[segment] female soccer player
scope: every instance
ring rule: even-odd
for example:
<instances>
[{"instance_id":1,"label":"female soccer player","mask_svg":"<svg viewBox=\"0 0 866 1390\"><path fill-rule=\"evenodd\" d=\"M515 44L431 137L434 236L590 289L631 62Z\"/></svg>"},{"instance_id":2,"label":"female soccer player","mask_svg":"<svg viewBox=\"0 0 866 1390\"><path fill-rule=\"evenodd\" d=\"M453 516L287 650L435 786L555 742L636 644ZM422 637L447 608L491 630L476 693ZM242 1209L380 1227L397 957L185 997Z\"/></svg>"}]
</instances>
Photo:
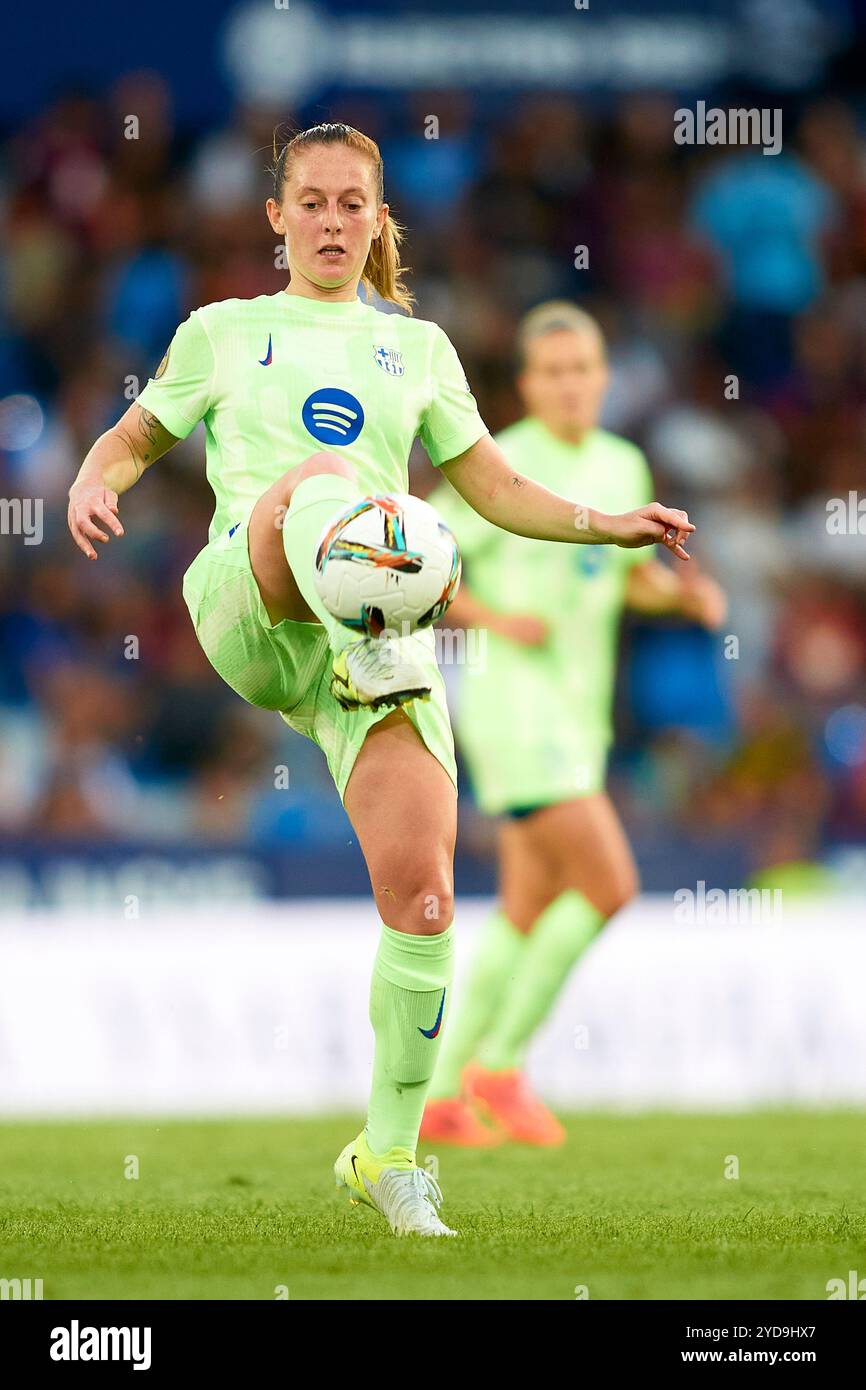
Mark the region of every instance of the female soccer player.
<instances>
[{"instance_id":1,"label":"female soccer player","mask_svg":"<svg viewBox=\"0 0 866 1390\"><path fill-rule=\"evenodd\" d=\"M69 527L83 554L95 560L97 545L122 534L117 498L200 420L205 422L207 473L217 501L208 542L185 575L184 593L199 641L218 674L249 703L274 711L321 747L360 844L383 926L369 1000L376 1050L366 1127L335 1161L337 1183L385 1216L395 1234L452 1235L438 1215L442 1195L430 1175L414 1163L418 1130L439 1041L452 965L452 865L456 820L456 767L443 685L431 631L400 638L359 639L326 612L313 584L313 554L323 526L367 494L408 490L407 457L416 434L460 494L492 524L553 541L639 547L660 541L681 558L691 525L684 513L653 504L619 517L584 509L515 472L487 434L453 346L438 326L403 315L384 315L358 299L359 282L404 310L411 308L398 257L401 235L384 200L382 160L376 143L346 124L324 124L299 133L275 156L273 195L266 204L270 225L286 246L291 281L283 291L249 300L228 300L196 309L179 328L154 377L118 423L94 443L70 492Z\"/></svg>"},{"instance_id":2,"label":"female soccer player","mask_svg":"<svg viewBox=\"0 0 866 1390\"><path fill-rule=\"evenodd\" d=\"M636 893L637 875L627 839L604 786L619 618L624 604L645 613L677 613L714 628L723 621L726 601L714 581L687 568L680 574L638 553L613 549L571 551L497 530L442 484L429 497L454 531L468 568L447 620L487 629L486 665L465 673L455 724L481 810L504 817L499 829L500 902L486 925L457 1015L452 1015L431 1088L421 1132L423 1140L486 1147L507 1137L534 1144L556 1144L564 1139L563 1126L531 1090L522 1071L524 1054L574 965L608 919ZM635 446L597 427L608 378L604 340L596 321L569 302L551 302L528 313L518 334L519 387L528 415L496 439L509 461L558 493L579 496L608 511L639 505L653 494L647 461Z\"/></svg>"}]
</instances>

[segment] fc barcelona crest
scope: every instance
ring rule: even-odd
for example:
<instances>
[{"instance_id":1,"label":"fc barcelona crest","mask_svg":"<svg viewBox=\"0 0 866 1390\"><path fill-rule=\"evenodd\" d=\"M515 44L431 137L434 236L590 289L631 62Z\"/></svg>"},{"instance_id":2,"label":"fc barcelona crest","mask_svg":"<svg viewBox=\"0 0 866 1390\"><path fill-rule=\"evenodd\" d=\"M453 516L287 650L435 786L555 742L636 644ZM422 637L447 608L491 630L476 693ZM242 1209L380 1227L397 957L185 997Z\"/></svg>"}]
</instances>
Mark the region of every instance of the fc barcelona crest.
<instances>
[{"instance_id":1,"label":"fc barcelona crest","mask_svg":"<svg viewBox=\"0 0 866 1390\"><path fill-rule=\"evenodd\" d=\"M404 373L404 366L401 352L384 346L377 346L373 348L375 360L378 366L389 374L401 377Z\"/></svg>"}]
</instances>

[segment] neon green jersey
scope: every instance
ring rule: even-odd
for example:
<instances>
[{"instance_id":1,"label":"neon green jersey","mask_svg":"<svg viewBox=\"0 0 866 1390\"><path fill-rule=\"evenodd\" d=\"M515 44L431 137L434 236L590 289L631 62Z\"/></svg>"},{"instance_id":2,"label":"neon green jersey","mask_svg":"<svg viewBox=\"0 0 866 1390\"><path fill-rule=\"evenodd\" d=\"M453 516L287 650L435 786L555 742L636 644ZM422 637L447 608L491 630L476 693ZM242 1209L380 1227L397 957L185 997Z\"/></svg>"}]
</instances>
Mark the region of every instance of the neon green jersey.
<instances>
[{"instance_id":1,"label":"neon green jersey","mask_svg":"<svg viewBox=\"0 0 866 1390\"><path fill-rule=\"evenodd\" d=\"M465 582L478 599L495 611L536 615L546 621L550 632L545 645L530 647L487 632L485 662L464 674L455 724L459 733L483 739L551 739L550 723L573 718L587 744L609 743L618 629L629 567L650 559L652 551L547 541L518 536L488 523L444 481L427 498L453 530L465 560ZM646 460L637 446L599 428L588 433L578 446L558 440L536 418L529 417L496 435L496 441L517 470L558 494L611 514L632 510L653 500L652 480Z\"/></svg>"},{"instance_id":2,"label":"neon green jersey","mask_svg":"<svg viewBox=\"0 0 866 1390\"><path fill-rule=\"evenodd\" d=\"M173 434L184 439L200 420L205 423L207 474L217 502L209 533L210 540L247 517L261 494L289 469L317 451L334 449L355 465L363 491L408 491L408 454L417 435L436 466L458 455L487 433L456 352L445 333L432 322L383 313L357 299L350 302L317 301L281 292L248 300L230 299L195 310L176 332L165 358L137 399Z\"/></svg>"}]
</instances>

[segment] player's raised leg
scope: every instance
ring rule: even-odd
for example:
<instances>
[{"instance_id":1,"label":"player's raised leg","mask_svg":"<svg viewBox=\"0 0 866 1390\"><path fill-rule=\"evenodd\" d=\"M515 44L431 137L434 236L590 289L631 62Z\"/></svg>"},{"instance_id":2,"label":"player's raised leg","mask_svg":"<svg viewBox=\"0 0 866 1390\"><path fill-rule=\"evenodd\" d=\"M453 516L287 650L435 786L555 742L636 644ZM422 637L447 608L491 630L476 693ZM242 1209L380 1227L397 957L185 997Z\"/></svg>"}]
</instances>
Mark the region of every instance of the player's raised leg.
<instances>
[{"instance_id":1,"label":"player's raised leg","mask_svg":"<svg viewBox=\"0 0 866 1390\"><path fill-rule=\"evenodd\" d=\"M251 514L248 529L251 567L270 620L275 624L285 619L323 623L336 650L353 639L353 634L336 621L323 607L312 585L313 550L316 538L330 517L356 500L360 492L354 464L336 454L323 451L312 455L285 473L260 497ZM317 478L318 495L316 508L302 506L311 489L301 486ZM286 533L286 521L296 493L297 501L293 514L293 525ZM309 531L307 546L298 532ZM296 551L293 564L288 551Z\"/></svg>"},{"instance_id":2,"label":"player's raised leg","mask_svg":"<svg viewBox=\"0 0 866 1390\"><path fill-rule=\"evenodd\" d=\"M453 966L453 858L456 829L456 787L443 767L426 746L403 711L395 710L368 731L345 790L344 801L364 854L374 897L383 924L370 992L370 1017L375 1036L374 1066L367 1121L363 1132L344 1149L334 1166L338 1184L348 1188L353 1201L364 1201L383 1213L396 1234L453 1235L437 1216L442 1195L429 1173L416 1166L415 1151L424 1103L440 1044Z\"/></svg>"},{"instance_id":3,"label":"player's raised leg","mask_svg":"<svg viewBox=\"0 0 866 1390\"><path fill-rule=\"evenodd\" d=\"M334 655L332 691L346 708L396 706L414 697L427 698L431 686L406 645L398 640L382 641L359 637L329 614L317 593L313 577L315 552L324 527L362 495L353 464L338 455L322 451L311 456L287 472L262 495L251 514L248 530L251 567L270 621L275 624L285 619L323 623Z\"/></svg>"}]
</instances>

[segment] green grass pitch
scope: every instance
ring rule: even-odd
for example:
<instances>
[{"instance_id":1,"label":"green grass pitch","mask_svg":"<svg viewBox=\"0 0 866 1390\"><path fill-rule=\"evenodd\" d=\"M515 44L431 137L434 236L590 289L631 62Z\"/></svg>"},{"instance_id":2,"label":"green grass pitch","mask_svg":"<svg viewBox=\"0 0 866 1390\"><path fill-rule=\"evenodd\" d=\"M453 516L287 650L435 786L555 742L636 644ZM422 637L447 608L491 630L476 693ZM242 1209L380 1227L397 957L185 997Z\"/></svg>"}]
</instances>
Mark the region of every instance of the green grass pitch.
<instances>
[{"instance_id":1,"label":"green grass pitch","mask_svg":"<svg viewBox=\"0 0 866 1390\"><path fill-rule=\"evenodd\" d=\"M45 1299L274 1299L283 1285L291 1299L573 1299L579 1285L594 1299L825 1299L827 1279L865 1273L866 1203L863 1192L864 1114L856 1111L782 1111L738 1114L582 1114L569 1117L567 1146L551 1152L510 1145L488 1153L445 1149L437 1153L446 1221L460 1230L459 1240L396 1240L374 1211L352 1207L332 1186L332 1160L360 1126L360 1118L7 1122L0 1126L0 1278L42 1278ZM738 1179L724 1177L730 1155L740 1163ZM125 1178L130 1155L138 1159L138 1179Z\"/></svg>"}]
</instances>

